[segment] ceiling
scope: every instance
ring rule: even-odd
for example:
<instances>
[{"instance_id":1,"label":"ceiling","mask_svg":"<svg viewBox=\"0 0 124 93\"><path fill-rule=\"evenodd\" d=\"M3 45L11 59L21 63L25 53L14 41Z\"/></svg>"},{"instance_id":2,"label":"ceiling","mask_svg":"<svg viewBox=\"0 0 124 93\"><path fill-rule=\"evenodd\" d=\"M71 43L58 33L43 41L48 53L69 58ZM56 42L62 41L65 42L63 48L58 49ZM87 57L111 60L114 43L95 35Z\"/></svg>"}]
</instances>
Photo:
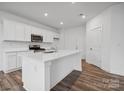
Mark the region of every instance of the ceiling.
<instances>
[{"instance_id":1,"label":"ceiling","mask_svg":"<svg viewBox=\"0 0 124 93\"><path fill-rule=\"evenodd\" d=\"M12 13L19 16L24 17L30 20L35 21L42 24L58 29L65 28L73 27L78 26L83 24L88 20L95 16L101 12L105 9L109 7L114 4L118 4L117 3L109 2L78 2L74 4L73 4L70 2L0 2L0 10L6 11L10 13ZM78 15L81 13L82 13L86 15L86 17L87 18L83 19ZM45 18L44 14L46 11L48 14L47 18L46 16ZM64 24L62 25L60 25L60 23L62 20Z\"/></svg>"}]
</instances>

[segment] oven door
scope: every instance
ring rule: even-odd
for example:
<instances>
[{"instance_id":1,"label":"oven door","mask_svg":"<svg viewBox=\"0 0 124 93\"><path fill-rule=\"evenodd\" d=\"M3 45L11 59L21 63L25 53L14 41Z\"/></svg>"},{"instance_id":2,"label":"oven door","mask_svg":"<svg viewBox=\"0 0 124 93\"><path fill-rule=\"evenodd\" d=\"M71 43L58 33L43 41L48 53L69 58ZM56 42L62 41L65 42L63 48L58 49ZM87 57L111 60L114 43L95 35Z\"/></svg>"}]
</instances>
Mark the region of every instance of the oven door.
<instances>
[{"instance_id":1,"label":"oven door","mask_svg":"<svg viewBox=\"0 0 124 93\"><path fill-rule=\"evenodd\" d=\"M32 34L31 35L31 42L42 42L43 40L43 36Z\"/></svg>"}]
</instances>

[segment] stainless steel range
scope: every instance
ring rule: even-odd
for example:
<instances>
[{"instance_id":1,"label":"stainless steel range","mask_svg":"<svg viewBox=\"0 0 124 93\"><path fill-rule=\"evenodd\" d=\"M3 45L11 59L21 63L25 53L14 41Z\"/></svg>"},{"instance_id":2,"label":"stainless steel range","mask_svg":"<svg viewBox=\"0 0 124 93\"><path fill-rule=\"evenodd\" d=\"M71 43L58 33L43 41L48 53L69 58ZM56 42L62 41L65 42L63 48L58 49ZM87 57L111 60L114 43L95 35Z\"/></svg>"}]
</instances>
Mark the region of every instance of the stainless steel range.
<instances>
[{"instance_id":1,"label":"stainless steel range","mask_svg":"<svg viewBox=\"0 0 124 93\"><path fill-rule=\"evenodd\" d=\"M34 50L34 52L44 52L45 50L45 48L41 48L40 45L29 45L29 50Z\"/></svg>"},{"instance_id":2,"label":"stainless steel range","mask_svg":"<svg viewBox=\"0 0 124 93\"><path fill-rule=\"evenodd\" d=\"M49 49L41 48L40 45L29 45L29 50L33 50L35 54L36 53L38 52L49 53L53 53L57 51L54 49Z\"/></svg>"}]
</instances>

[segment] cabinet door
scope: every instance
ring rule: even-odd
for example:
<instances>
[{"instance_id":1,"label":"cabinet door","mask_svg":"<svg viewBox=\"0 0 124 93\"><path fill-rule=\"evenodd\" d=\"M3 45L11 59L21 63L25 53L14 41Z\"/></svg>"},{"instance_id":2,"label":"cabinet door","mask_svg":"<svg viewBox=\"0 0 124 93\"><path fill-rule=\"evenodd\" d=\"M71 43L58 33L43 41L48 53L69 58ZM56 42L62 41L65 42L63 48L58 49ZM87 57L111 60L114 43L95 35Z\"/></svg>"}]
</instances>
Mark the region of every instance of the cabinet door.
<instances>
[{"instance_id":1,"label":"cabinet door","mask_svg":"<svg viewBox=\"0 0 124 93\"><path fill-rule=\"evenodd\" d=\"M43 43L44 42L52 43L53 41L53 36L52 32L48 31L45 32Z\"/></svg>"},{"instance_id":2,"label":"cabinet door","mask_svg":"<svg viewBox=\"0 0 124 93\"><path fill-rule=\"evenodd\" d=\"M44 29L43 36L43 42L47 42L47 33Z\"/></svg>"},{"instance_id":3,"label":"cabinet door","mask_svg":"<svg viewBox=\"0 0 124 93\"><path fill-rule=\"evenodd\" d=\"M36 33L37 31L37 34L42 36L42 29L38 28L37 27Z\"/></svg>"},{"instance_id":4,"label":"cabinet door","mask_svg":"<svg viewBox=\"0 0 124 93\"><path fill-rule=\"evenodd\" d=\"M52 43L53 41L53 39L54 37L52 32L49 32L49 37L48 35L49 40L48 41Z\"/></svg>"},{"instance_id":5,"label":"cabinet door","mask_svg":"<svg viewBox=\"0 0 124 93\"><path fill-rule=\"evenodd\" d=\"M32 34L41 35L41 33L40 29L36 27L32 27Z\"/></svg>"},{"instance_id":6,"label":"cabinet door","mask_svg":"<svg viewBox=\"0 0 124 93\"><path fill-rule=\"evenodd\" d=\"M16 35L16 40L19 41L24 41L24 24L20 23L17 22L16 25L16 33L15 37Z\"/></svg>"},{"instance_id":7,"label":"cabinet door","mask_svg":"<svg viewBox=\"0 0 124 93\"><path fill-rule=\"evenodd\" d=\"M59 39L60 38L60 34L59 33L55 33L54 31L53 35L55 39Z\"/></svg>"},{"instance_id":8,"label":"cabinet door","mask_svg":"<svg viewBox=\"0 0 124 93\"><path fill-rule=\"evenodd\" d=\"M7 64L7 69L10 70L15 69L16 68L16 64L17 58L16 53L7 53L7 62L6 66Z\"/></svg>"},{"instance_id":9,"label":"cabinet door","mask_svg":"<svg viewBox=\"0 0 124 93\"><path fill-rule=\"evenodd\" d=\"M25 41L31 41L31 26L27 25L25 25Z\"/></svg>"},{"instance_id":10,"label":"cabinet door","mask_svg":"<svg viewBox=\"0 0 124 93\"><path fill-rule=\"evenodd\" d=\"M22 61L21 56L18 55L20 53L17 53L17 61L16 67L19 68L23 67L22 66Z\"/></svg>"},{"instance_id":11,"label":"cabinet door","mask_svg":"<svg viewBox=\"0 0 124 93\"><path fill-rule=\"evenodd\" d=\"M8 20L3 20L3 28L4 36L4 40L15 40L15 22Z\"/></svg>"}]
</instances>

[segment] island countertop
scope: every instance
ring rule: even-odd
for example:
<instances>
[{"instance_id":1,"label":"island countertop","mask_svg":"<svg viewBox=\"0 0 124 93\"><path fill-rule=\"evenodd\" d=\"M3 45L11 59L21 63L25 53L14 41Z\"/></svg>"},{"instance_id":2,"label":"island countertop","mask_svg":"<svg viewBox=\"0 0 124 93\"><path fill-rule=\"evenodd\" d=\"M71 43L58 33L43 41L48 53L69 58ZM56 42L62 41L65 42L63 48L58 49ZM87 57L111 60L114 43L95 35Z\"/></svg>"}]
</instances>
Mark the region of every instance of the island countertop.
<instances>
[{"instance_id":1,"label":"island countertop","mask_svg":"<svg viewBox=\"0 0 124 93\"><path fill-rule=\"evenodd\" d=\"M81 61L80 63L81 57L80 55L81 51L79 50L58 50L57 52L49 53L39 52L35 52L35 53L32 51L20 54L20 55L22 58L22 80L24 84L23 86L26 90L33 91L38 91L49 90L53 87L59 82L63 79L70 73L74 70L78 70L81 71Z\"/></svg>"},{"instance_id":2,"label":"island countertop","mask_svg":"<svg viewBox=\"0 0 124 93\"><path fill-rule=\"evenodd\" d=\"M38 61L38 60L43 62L55 60L60 58L64 57L78 53L80 53L80 51L78 50L59 50L56 52L50 53L36 52L37 53L32 52L34 51L25 53L19 54L24 57L28 57L32 59L34 59Z\"/></svg>"}]
</instances>

